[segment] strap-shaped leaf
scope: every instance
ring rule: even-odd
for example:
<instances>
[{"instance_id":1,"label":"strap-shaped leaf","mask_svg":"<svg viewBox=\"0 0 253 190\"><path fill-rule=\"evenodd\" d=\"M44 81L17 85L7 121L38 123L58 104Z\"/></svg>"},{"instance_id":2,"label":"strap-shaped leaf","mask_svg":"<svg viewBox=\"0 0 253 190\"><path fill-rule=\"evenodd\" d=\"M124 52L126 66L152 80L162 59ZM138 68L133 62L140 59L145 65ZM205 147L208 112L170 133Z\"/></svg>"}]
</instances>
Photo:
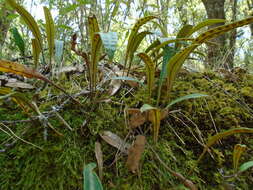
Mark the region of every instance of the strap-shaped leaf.
<instances>
[{"instance_id":1,"label":"strap-shaped leaf","mask_svg":"<svg viewBox=\"0 0 253 190\"><path fill-rule=\"evenodd\" d=\"M14 1L16 0L6 0L7 3L20 14L29 28L32 32L34 37L38 40L40 49L42 49L43 44L42 39L42 37L38 26L36 22L29 12L27 11L21 6Z\"/></svg>"},{"instance_id":2,"label":"strap-shaped leaf","mask_svg":"<svg viewBox=\"0 0 253 190\"><path fill-rule=\"evenodd\" d=\"M247 147L245 146L247 145L237 144L236 144L234 148L233 155L233 165L235 172L238 170L239 161L241 157L241 156L245 151Z\"/></svg>"},{"instance_id":3,"label":"strap-shaped leaf","mask_svg":"<svg viewBox=\"0 0 253 190\"><path fill-rule=\"evenodd\" d=\"M132 59L133 61L134 54L138 48L142 41L145 37L146 35L151 34L152 34L152 33L148 31L145 31L141 32L137 34L133 43L131 49L129 49L129 56L128 60L129 64L129 68L130 70Z\"/></svg>"},{"instance_id":4,"label":"strap-shaped leaf","mask_svg":"<svg viewBox=\"0 0 253 190\"><path fill-rule=\"evenodd\" d=\"M172 101L167 105L165 109L167 109L173 105L179 102L190 99L194 99L203 97L207 97L208 95L196 93L195 94L191 94L184 96L183 96Z\"/></svg>"},{"instance_id":5,"label":"strap-shaped leaf","mask_svg":"<svg viewBox=\"0 0 253 190\"><path fill-rule=\"evenodd\" d=\"M89 16L88 19L88 26L89 34L91 42L91 44L94 37L95 34L99 32L100 32L100 31L97 19L95 15L91 15L93 16Z\"/></svg>"},{"instance_id":6,"label":"strap-shaped leaf","mask_svg":"<svg viewBox=\"0 0 253 190\"><path fill-rule=\"evenodd\" d=\"M144 17L138 20L135 24L131 31L130 35L128 39L128 43L126 52L125 61L125 66L126 66L129 59L129 57L131 54L131 49L133 46L133 45L135 42L136 37L138 33L139 28L146 23L151 20L158 17L154 16L146 16L148 17Z\"/></svg>"},{"instance_id":7,"label":"strap-shaped leaf","mask_svg":"<svg viewBox=\"0 0 253 190\"><path fill-rule=\"evenodd\" d=\"M117 47L118 37L117 32L109 32L105 33L99 32L99 34L103 43L103 45L108 56L110 60L112 60Z\"/></svg>"},{"instance_id":8,"label":"strap-shaped leaf","mask_svg":"<svg viewBox=\"0 0 253 190\"><path fill-rule=\"evenodd\" d=\"M190 35L199 30L207 26L208 26L220 23L224 23L227 21L224 19L208 19L206 20L202 22L201 22L192 28L190 32Z\"/></svg>"},{"instance_id":9,"label":"strap-shaped leaf","mask_svg":"<svg viewBox=\"0 0 253 190\"><path fill-rule=\"evenodd\" d=\"M102 42L99 33L98 35L99 30L99 26L96 18L95 15L88 17L88 26L91 43L91 65L89 65L90 73L90 83L91 91L94 91L96 87L97 77L97 75L98 71L97 66L101 53Z\"/></svg>"},{"instance_id":10,"label":"strap-shaped leaf","mask_svg":"<svg viewBox=\"0 0 253 190\"><path fill-rule=\"evenodd\" d=\"M11 32L13 36L15 45L18 47L21 53L21 55L24 55L25 53L25 45L24 41L17 28L15 27L11 29Z\"/></svg>"},{"instance_id":11,"label":"strap-shaped leaf","mask_svg":"<svg viewBox=\"0 0 253 190\"><path fill-rule=\"evenodd\" d=\"M239 172L243 172L247 170L252 167L253 167L253 161L248 161L250 162L247 162L241 165L239 169Z\"/></svg>"},{"instance_id":12,"label":"strap-shaped leaf","mask_svg":"<svg viewBox=\"0 0 253 190\"><path fill-rule=\"evenodd\" d=\"M101 53L102 42L99 34L95 34L92 41L92 45L91 60L90 70L91 84L92 90L95 90L96 85L97 81L97 77L98 71L97 66Z\"/></svg>"},{"instance_id":13,"label":"strap-shaped leaf","mask_svg":"<svg viewBox=\"0 0 253 190\"><path fill-rule=\"evenodd\" d=\"M152 55L157 52L162 48L169 44L182 41L194 41L194 39L190 38L179 38L181 39L177 39L167 40L157 45L150 53L150 55Z\"/></svg>"},{"instance_id":14,"label":"strap-shaped leaf","mask_svg":"<svg viewBox=\"0 0 253 190\"><path fill-rule=\"evenodd\" d=\"M161 119L161 110L157 108L158 109L153 109L148 112L149 121L151 121L153 126L153 136L155 143L158 141L159 132Z\"/></svg>"},{"instance_id":15,"label":"strap-shaped leaf","mask_svg":"<svg viewBox=\"0 0 253 190\"><path fill-rule=\"evenodd\" d=\"M103 188L98 176L97 175L93 170L96 166L96 164L95 163L91 163L87 165L86 165L83 170L83 179L84 177L83 185L83 189L86 190L103 190Z\"/></svg>"},{"instance_id":16,"label":"strap-shaped leaf","mask_svg":"<svg viewBox=\"0 0 253 190\"><path fill-rule=\"evenodd\" d=\"M246 19L222 26L217 27L207 31L202 34L194 40L193 44L179 52L169 61L167 69L168 69L167 88L167 93L169 93L171 89L176 76L182 65L191 52L195 50L195 48L202 44L203 43L219 35L223 34L228 31L241 26L246 25L253 22L253 17L251 17Z\"/></svg>"},{"instance_id":17,"label":"strap-shaped leaf","mask_svg":"<svg viewBox=\"0 0 253 190\"><path fill-rule=\"evenodd\" d=\"M39 43L37 39L32 39L32 48L34 63L34 68L36 69L38 65L39 61L39 57L41 52L41 50L39 46Z\"/></svg>"},{"instance_id":18,"label":"strap-shaped leaf","mask_svg":"<svg viewBox=\"0 0 253 190\"><path fill-rule=\"evenodd\" d=\"M197 163L202 159L204 155L207 151L209 148L210 147L218 141L225 137L230 136L235 134L246 133L253 133L253 129L249 128L233 128L235 129L231 129L224 132L219 133L209 138L209 139L202 153L199 157Z\"/></svg>"},{"instance_id":19,"label":"strap-shaped leaf","mask_svg":"<svg viewBox=\"0 0 253 190\"><path fill-rule=\"evenodd\" d=\"M202 43L220 35L226 33L226 32L239 27L249 24L253 22L253 17L251 17L238 21L228 24L222 26L216 27L207 31L203 33L197 38L195 40L196 43Z\"/></svg>"},{"instance_id":20,"label":"strap-shaped leaf","mask_svg":"<svg viewBox=\"0 0 253 190\"><path fill-rule=\"evenodd\" d=\"M146 66L147 83L149 96L149 101L151 101L152 91L153 87L154 89L155 72L155 65L150 57L145 53L139 53L138 56L142 59Z\"/></svg>"},{"instance_id":21,"label":"strap-shaped leaf","mask_svg":"<svg viewBox=\"0 0 253 190\"><path fill-rule=\"evenodd\" d=\"M167 86L167 97L170 92L175 78L182 65L191 52L198 46L198 44L194 44L182 50L172 57L169 61L167 68L167 75L168 73L167 80L166 84Z\"/></svg>"},{"instance_id":22,"label":"strap-shaped leaf","mask_svg":"<svg viewBox=\"0 0 253 190\"><path fill-rule=\"evenodd\" d=\"M186 38L190 36L191 35L191 31L193 27L192 25L187 24L183 26L179 31L176 37L176 39L182 38ZM175 46L176 50L178 47L179 49L181 45L180 43L176 43Z\"/></svg>"},{"instance_id":23,"label":"strap-shaped leaf","mask_svg":"<svg viewBox=\"0 0 253 190\"><path fill-rule=\"evenodd\" d=\"M54 45L55 33L55 28L53 19L51 14L48 8L47 7L43 7L44 11L45 21L46 19L46 26L45 24L46 30L47 39L49 51L49 57L50 63L51 63L54 51L55 43Z\"/></svg>"}]
</instances>

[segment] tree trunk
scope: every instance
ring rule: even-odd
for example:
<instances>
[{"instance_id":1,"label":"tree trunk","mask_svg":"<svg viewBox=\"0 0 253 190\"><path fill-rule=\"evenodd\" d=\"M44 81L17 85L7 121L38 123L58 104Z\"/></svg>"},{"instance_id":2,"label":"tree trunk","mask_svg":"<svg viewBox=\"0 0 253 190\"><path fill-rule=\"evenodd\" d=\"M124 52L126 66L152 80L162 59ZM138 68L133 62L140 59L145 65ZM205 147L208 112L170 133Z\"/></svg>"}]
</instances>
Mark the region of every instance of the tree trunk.
<instances>
[{"instance_id":1,"label":"tree trunk","mask_svg":"<svg viewBox=\"0 0 253 190\"><path fill-rule=\"evenodd\" d=\"M247 0L247 2L248 8L251 13L250 12L250 16L253 16L253 0ZM248 25L250 26L251 34L252 38L253 36L253 24Z\"/></svg>"},{"instance_id":2,"label":"tree trunk","mask_svg":"<svg viewBox=\"0 0 253 190\"><path fill-rule=\"evenodd\" d=\"M225 68L230 69L232 69L234 67L234 63L235 47L237 31L235 28L232 32L231 30L229 41L229 43L228 56L227 61L225 65ZM237 1L239 0L231 0L232 2L230 3L233 3L232 8L232 22L236 21L237 7Z\"/></svg>"},{"instance_id":3,"label":"tree trunk","mask_svg":"<svg viewBox=\"0 0 253 190\"><path fill-rule=\"evenodd\" d=\"M13 13L13 11L12 10L8 10L5 5L5 2L0 2L0 16L1 14L0 19L0 55L2 55L2 53L3 45L4 45L7 34L8 31L11 23L11 21L12 20L8 19L8 15Z\"/></svg>"},{"instance_id":4,"label":"tree trunk","mask_svg":"<svg viewBox=\"0 0 253 190\"><path fill-rule=\"evenodd\" d=\"M211 41L217 44L217 45L212 45L208 44L208 52L207 61L208 67L213 68L216 66L217 61L220 61L222 58L224 54L226 42L226 36L224 35L222 35L212 40ZM225 0L202 0L203 3L205 7L207 13L208 19L225 19L225 15L224 6ZM209 29L223 24L221 23L222 24L211 25L209 28Z\"/></svg>"}]
</instances>

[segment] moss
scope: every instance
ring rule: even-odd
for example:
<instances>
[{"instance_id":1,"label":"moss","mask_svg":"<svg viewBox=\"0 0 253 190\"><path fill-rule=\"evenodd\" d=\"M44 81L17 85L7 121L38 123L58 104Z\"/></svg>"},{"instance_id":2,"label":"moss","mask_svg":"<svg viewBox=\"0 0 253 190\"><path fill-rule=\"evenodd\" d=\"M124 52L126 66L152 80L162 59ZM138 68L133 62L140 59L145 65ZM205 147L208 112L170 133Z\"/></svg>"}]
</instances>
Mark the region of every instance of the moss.
<instances>
[{"instance_id":1,"label":"moss","mask_svg":"<svg viewBox=\"0 0 253 190\"><path fill-rule=\"evenodd\" d=\"M141 171L140 176L130 173L125 166L126 156L118 156L116 164L114 161L117 150L106 143L99 137L99 133L104 130L109 130L124 138L130 130L125 128L124 107L139 107L148 100L145 87L129 92L129 88L125 85L112 99L111 103L97 103L86 101L82 112L79 107L70 103L59 113L75 131L69 131L56 117L52 117L48 120L59 132L63 133L64 137L59 137L52 130L48 129L48 141L43 141L43 127L38 123L18 123L14 126L9 125L15 133L30 142L42 147L45 151L40 151L29 145L19 141L5 152L0 154L0 165L1 169L0 178L1 189L48 189L82 189L82 170L85 163L96 162L94 152L94 145L96 141L101 141L104 160L104 178L102 182L105 189L180 189L185 189L180 182L167 171L156 158L154 154L147 146L141 160ZM202 189L218 189L224 181L222 176L218 169L222 168L228 175L232 175L232 156L233 146L237 143L248 144L249 150L243 157L245 162L251 159L253 151L253 141L249 135L228 137L214 147L214 160L208 153L198 165L191 176L187 176L190 169L194 167L203 147L197 141L205 140L216 133L215 126L219 132L236 127L247 127L253 125L252 114L248 113L243 106L238 104L235 100L245 100L249 107L253 107L251 102L252 94L252 89L247 80L248 76L237 84L224 80L211 72L205 74L191 73L185 75L176 81L171 97L173 99L188 94L198 92L209 94L209 98L184 101L174 105L172 109L176 110L181 109L181 113L170 114L168 118L161 123L159 139L156 145L152 142L152 132L146 126L133 130L127 142L131 143L134 135L144 131L148 141L165 164L175 171L189 178ZM3 102L0 108L0 120L18 120L28 118L15 103ZM40 96L40 111L49 111L56 101L44 101L49 91L54 96L59 96L60 92L46 88ZM251 174L247 172L236 180L232 180L239 189L249 189L253 184L249 179ZM9 139L8 135L0 133L1 143ZM206 79L202 76L207 74L211 81ZM23 135L24 128L28 129ZM228 92L231 96L227 95L224 90ZM6 147L0 144L1 149ZM57 103L63 100L58 99Z\"/></svg>"}]
</instances>

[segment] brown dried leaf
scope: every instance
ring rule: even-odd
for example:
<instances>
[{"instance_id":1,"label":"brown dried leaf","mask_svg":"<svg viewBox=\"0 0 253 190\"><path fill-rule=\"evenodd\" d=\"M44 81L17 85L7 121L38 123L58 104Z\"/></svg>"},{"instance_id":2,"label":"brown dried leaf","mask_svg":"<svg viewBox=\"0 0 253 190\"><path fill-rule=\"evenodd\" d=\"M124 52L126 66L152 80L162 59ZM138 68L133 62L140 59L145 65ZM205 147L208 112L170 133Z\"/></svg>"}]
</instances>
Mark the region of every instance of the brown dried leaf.
<instances>
[{"instance_id":1,"label":"brown dried leaf","mask_svg":"<svg viewBox=\"0 0 253 190\"><path fill-rule=\"evenodd\" d=\"M146 140L145 136L141 135L138 135L134 143L129 149L128 154L128 158L126 164L127 168L132 172L135 173L139 171L139 164L141 157L142 153L144 152Z\"/></svg>"},{"instance_id":2,"label":"brown dried leaf","mask_svg":"<svg viewBox=\"0 0 253 190\"><path fill-rule=\"evenodd\" d=\"M100 180L102 180L103 176L103 154L101 148L101 144L98 142L96 142L95 145L95 154L97 161L98 165L99 173Z\"/></svg>"},{"instance_id":3,"label":"brown dried leaf","mask_svg":"<svg viewBox=\"0 0 253 190\"><path fill-rule=\"evenodd\" d=\"M101 133L100 134L101 138L107 142L109 144L115 147L121 151L122 152L128 154L128 150L130 146L128 143L124 142L125 141L120 138L120 137L113 133L109 131L105 131Z\"/></svg>"},{"instance_id":4,"label":"brown dried leaf","mask_svg":"<svg viewBox=\"0 0 253 190\"><path fill-rule=\"evenodd\" d=\"M140 126L146 122L147 120L146 113L143 113L139 112L141 113L136 113L131 116L129 122L129 124L131 128L135 128Z\"/></svg>"}]
</instances>

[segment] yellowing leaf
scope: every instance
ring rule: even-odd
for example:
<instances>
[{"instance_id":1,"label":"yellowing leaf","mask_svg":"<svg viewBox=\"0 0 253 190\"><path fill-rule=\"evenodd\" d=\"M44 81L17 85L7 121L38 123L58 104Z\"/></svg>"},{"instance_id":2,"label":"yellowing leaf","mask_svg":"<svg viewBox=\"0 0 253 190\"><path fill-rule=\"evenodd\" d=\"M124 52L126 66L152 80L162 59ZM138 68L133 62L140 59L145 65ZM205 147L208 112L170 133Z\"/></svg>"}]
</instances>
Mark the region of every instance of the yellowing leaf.
<instances>
[{"instance_id":1,"label":"yellowing leaf","mask_svg":"<svg viewBox=\"0 0 253 190\"><path fill-rule=\"evenodd\" d=\"M235 172L238 170L239 161L243 152L245 152L246 148L247 148L246 145L236 144L238 145L235 145L233 153L233 165Z\"/></svg>"},{"instance_id":2,"label":"yellowing leaf","mask_svg":"<svg viewBox=\"0 0 253 190\"><path fill-rule=\"evenodd\" d=\"M55 29L53 19L51 14L48 8L47 7L43 7L44 11L45 18L46 22L46 32L48 44L49 51L50 63L51 64L52 59L54 51L55 43L54 45L55 33Z\"/></svg>"},{"instance_id":3,"label":"yellowing leaf","mask_svg":"<svg viewBox=\"0 0 253 190\"><path fill-rule=\"evenodd\" d=\"M27 67L21 64L16 63L8 61L0 60L0 71L5 72L13 73L19 75L24 76L28 78L35 78L40 79L45 81L49 80L42 75L33 69Z\"/></svg>"},{"instance_id":4,"label":"yellowing leaf","mask_svg":"<svg viewBox=\"0 0 253 190\"><path fill-rule=\"evenodd\" d=\"M41 74L34 69L29 68L24 65L8 61L2 60L0 60L0 71L5 72L13 73L19 75L24 76L28 78L36 78L44 81L52 85L66 94L66 95L77 103L80 104L80 102L78 101L70 95L63 89L56 84L51 81Z\"/></svg>"},{"instance_id":5,"label":"yellowing leaf","mask_svg":"<svg viewBox=\"0 0 253 190\"><path fill-rule=\"evenodd\" d=\"M99 32L100 32L99 26L95 15L91 15L93 16L89 16L88 19L88 29L91 42L92 41L94 37L95 34Z\"/></svg>"},{"instance_id":6,"label":"yellowing leaf","mask_svg":"<svg viewBox=\"0 0 253 190\"><path fill-rule=\"evenodd\" d=\"M40 49L42 50L43 43L42 41L42 37L38 26L36 22L29 12L28 12L21 6L14 1L16 0L6 0L7 3L20 14L29 28L32 32L35 38L38 40Z\"/></svg>"}]
</instances>

